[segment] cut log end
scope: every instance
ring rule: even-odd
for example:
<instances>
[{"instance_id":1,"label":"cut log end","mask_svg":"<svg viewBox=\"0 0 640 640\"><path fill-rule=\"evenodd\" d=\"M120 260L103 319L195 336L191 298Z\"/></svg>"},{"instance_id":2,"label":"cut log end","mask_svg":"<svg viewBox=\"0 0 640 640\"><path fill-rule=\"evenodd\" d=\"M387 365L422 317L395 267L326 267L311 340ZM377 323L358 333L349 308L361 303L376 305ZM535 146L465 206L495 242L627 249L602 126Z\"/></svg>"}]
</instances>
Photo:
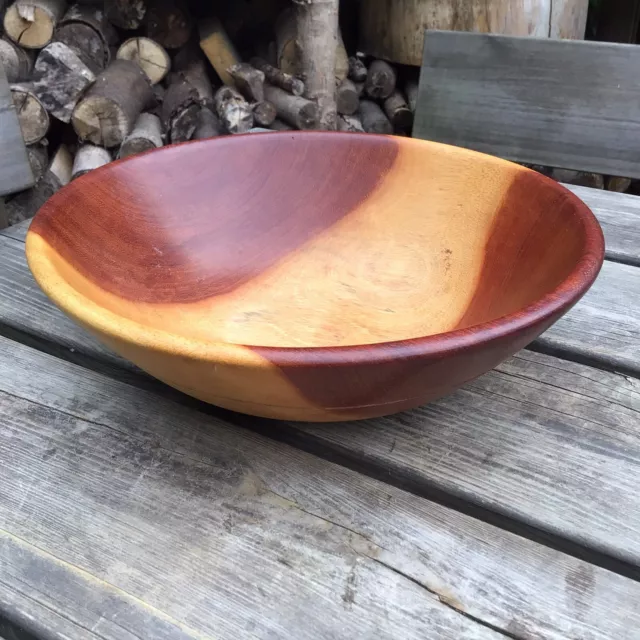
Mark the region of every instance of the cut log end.
<instances>
[{"instance_id":1,"label":"cut log end","mask_svg":"<svg viewBox=\"0 0 640 640\"><path fill-rule=\"evenodd\" d=\"M165 49L159 44L149 38L143 37L136 37L127 40L118 48L117 55L117 59L129 60L137 63L147 75L152 84L156 84L163 80L169 71L171 63L169 56Z\"/></svg>"},{"instance_id":2,"label":"cut log end","mask_svg":"<svg viewBox=\"0 0 640 640\"><path fill-rule=\"evenodd\" d=\"M32 87L28 85L11 85L11 91L12 97L18 118L24 141L28 145L37 143L45 137L49 128L50 123L48 114L42 103L38 98Z\"/></svg>"},{"instance_id":3,"label":"cut log end","mask_svg":"<svg viewBox=\"0 0 640 640\"><path fill-rule=\"evenodd\" d=\"M277 112L275 107L270 101L261 101L263 102L258 102L252 105L252 108L254 116L254 120L256 124L262 127L268 127L274 122L277 116Z\"/></svg>"},{"instance_id":4,"label":"cut log end","mask_svg":"<svg viewBox=\"0 0 640 640\"><path fill-rule=\"evenodd\" d=\"M365 84L365 90L368 96L375 99L386 99L392 94L396 86L397 77L394 68L386 62L381 60L376 60L370 65Z\"/></svg>"},{"instance_id":5,"label":"cut log end","mask_svg":"<svg viewBox=\"0 0 640 640\"><path fill-rule=\"evenodd\" d=\"M77 105L73 113L72 120L74 129L79 136L80 140L107 147L113 147L120 144L129 131L130 125L128 118L120 104L111 99L101 96L87 96Z\"/></svg>"},{"instance_id":6,"label":"cut log end","mask_svg":"<svg viewBox=\"0 0 640 640\"><path fill-rule=\"evenodd\" d=\"M123 158L163 146L162 131L162 127L160 119L155 115L148 113L143 113L137 119L133 129L123 142L119 151L119 157Z\"/></svg>"},{"instance_id":7,"label":"cut log end","mask_svg":"<svg viewBox=\"0 0 640 640\"><path fill-rule=\"evenodd\" d=\"M10 40L5 38L0 38L0 63L4 68L7 79L9 83L13 83L27 79L33 67L33 56L31 52L23 49Z\"/></svg>"},{"instance_id":8,"label":"cut log end","mask_svg":"<svg viewBox=\"0 0 640 640\"><path fill-rule=\"evenodd\" d=\"M260 102L264 100L264 90L265 74L251 65L246 63L241 63L230 66L228 71L232 78L236 87L245 98L251 101Z\"/></svg>"},{"instance_id":9,"label":"cut log end","mask_svg":"<svg viewBox=\"0 0 640 640\"><path fill-rule=\"evenodd\" d=\"M7 9L4 18L4 29L7 36L20 46L30 49L39 49L47 45L52 39L57 20L61 15L64 8L64 0L59 0L60 12L52 12L36 4L27 5L16 2ZM23 10L25 6L30 8L29 14Z\"/></svg>"},{"instance_id":10,"label":"cut log end","mask_svg":"<svg viewBox=\"0 0 640 640\"><path fill-rule=\"evenodd\" d=\"M145 0L105 0L104 4L106 17L112 24L122 29L133 30L140 27L145 17L147 8Z\"/></svg>"},{"instance_id":11,"label":"cut log end","mask_svg":"<svg viewBox=\"0 0 640 640\"><path fill-rule=\"evenodd\" d=\"M193 24L191 16L187 8L187 3L179 0L155 0L149 4L146 15L146 29L148 37L168 49L177 49L183 47L188 41L193 29Z\"/></svg>"},{"instance_id":12,"label":"cut log end","mask_svg":"<svg viewBox=\"0 0 640 640\"><path fill-rule=\"evenodd\" d=\"M227 86L222 86L216 93L214 101L217 114L221 122L227 131L232 134L245 133L253 127L254 121L253 111L248 103L237 90Z\"/></svg>"},{"instance_id":13,"label":"cut log end","mask_svg":"<svg viewBox=\"0 0 640 640\"><path fill-rule=\"evenodd\" d=\"M336 89L336 103L338 113L344 115L353 115L358 109L360 100L358 90L354 83L351 80L347 79Z\"/></svg>"},{"instance_id":14,"label":"cut log end","mask_svg":"<svg viewBox=\"0 0 640 640\"><path fill-rule=\"evenodd\" d=\"M384 101L384 111L391 122L395 130L401 132L406 132L410 131L413 125L413 113L409 107L402 94L397 90Z\"/></svg>"}]
</instances>

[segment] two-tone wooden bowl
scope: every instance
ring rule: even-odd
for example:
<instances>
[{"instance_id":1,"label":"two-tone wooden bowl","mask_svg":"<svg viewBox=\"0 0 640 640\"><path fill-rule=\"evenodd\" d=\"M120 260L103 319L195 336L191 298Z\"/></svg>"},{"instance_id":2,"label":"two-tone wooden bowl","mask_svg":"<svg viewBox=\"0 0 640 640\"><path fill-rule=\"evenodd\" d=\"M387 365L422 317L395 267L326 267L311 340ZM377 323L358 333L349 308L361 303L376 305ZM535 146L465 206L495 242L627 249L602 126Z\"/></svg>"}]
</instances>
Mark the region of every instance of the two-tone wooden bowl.
<instances>
[{"instance_id":1,"label":"two-tone wooden bowl","mask_svg":"<svg viewBox=\"0 0 640 640\"><path fill-rule=\"evenodd\" d=\"M248 414L308 421L348 420L387 414L424 404L481 375L527 344L563 315L589 289L603 262L603 237L597 221L585 205L562 186L530 170L496 158L453 147L411 139L352 134L284 132L223 138L175 146L110 164L71 183L49 200L33 221L27 239L27 259L37 282L56 304L107 345L154 376L196 398Z\"/></svg>"}]
</instances>

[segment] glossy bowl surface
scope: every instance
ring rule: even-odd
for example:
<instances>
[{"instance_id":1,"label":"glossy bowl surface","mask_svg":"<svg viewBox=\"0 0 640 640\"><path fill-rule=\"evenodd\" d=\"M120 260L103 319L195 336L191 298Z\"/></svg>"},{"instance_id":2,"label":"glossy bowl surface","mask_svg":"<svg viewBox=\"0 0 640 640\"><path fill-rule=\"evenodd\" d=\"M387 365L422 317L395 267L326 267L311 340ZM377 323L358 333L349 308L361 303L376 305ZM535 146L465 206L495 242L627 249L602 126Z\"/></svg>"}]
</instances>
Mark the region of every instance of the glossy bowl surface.
<instances>
[{"instance_id":1,"label":"glossy bowl surface","mask_svg":"<svg viewBox=\"0 0 640 640\"><path fill-rule=\"evenodd\" d=\"M51 198L35 217L27 237L27 257L35 279L56 304L110 347L156 377L197 398L241 412L277 418L317 421L355 419L397 412L437 398L490 369L534 339L560 317L588 290L602 265L604 245L600 227L588 208L562 186L532 171L500 159L454 147L412 139L358 134L284 132L227 137L169 147L107 165L71 183Z\"/></svg>"}]
</instances>

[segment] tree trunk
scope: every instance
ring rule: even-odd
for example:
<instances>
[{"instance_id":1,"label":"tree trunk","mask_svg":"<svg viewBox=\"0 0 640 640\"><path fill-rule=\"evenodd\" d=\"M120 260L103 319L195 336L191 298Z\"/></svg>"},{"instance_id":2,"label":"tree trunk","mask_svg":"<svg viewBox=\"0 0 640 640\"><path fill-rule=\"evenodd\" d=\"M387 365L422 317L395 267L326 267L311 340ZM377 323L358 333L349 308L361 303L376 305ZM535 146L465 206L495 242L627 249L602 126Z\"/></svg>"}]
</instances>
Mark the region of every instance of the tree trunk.
<instances>
[{"instance_id":1,"label":"tree trunk","mask_svg":"<svg viewBox=\"0 0 640 640\"><path fill-rule=\"evenodd\" d=\"M360 4L359 49L371 55L397 63L420 66L422 62L425 29L435 29L493 33L508 35L583 39L585 33L586 19L589 0L490 0L406 0L400 1L378 0L363 0Z\"/></svg>"},{"instance_id":2,"label":"tree trunk","mask_svg":"<svg viewBox=\"0 0 640 640\"><path fill-rule=\"evenodd\" d=\"M337 129L336 96L336 53L339 41L338 34L338 18L339 0L293 0L296 5L297 40L299 47L300 71L305 83L305 97L315 101L319 108L319 117L318 128L332 130Z\"/></svg>"}]
</instances>

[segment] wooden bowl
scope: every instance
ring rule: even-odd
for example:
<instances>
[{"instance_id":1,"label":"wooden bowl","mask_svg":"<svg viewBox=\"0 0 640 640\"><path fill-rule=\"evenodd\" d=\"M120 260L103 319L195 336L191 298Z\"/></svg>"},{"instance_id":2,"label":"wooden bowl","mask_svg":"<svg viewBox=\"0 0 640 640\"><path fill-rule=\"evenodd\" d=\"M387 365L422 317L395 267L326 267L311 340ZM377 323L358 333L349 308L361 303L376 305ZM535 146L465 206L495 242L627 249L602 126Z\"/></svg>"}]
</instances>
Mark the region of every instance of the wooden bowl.
<instances>
[{"instance_id":1,"label":"wooden bowl","mask_svg":"<svg viewBox=\"0 0 640 640\"><path fill-rule=\"evenodd\" d=\"M157 378L190 395L233 410L267 417L312 421L356 419L387 414L424 404L484 373L533 340L561 316L589 289L603 261L603 237L595 217L579 199L550 179L506 161L454 147L412 139L353 134L286 132L227 137L170 147L107 165L71 183L51 198L34 219L27 240L28 262L37 282L56 304L111 348Z\"/></svg>"}]
</instances>

